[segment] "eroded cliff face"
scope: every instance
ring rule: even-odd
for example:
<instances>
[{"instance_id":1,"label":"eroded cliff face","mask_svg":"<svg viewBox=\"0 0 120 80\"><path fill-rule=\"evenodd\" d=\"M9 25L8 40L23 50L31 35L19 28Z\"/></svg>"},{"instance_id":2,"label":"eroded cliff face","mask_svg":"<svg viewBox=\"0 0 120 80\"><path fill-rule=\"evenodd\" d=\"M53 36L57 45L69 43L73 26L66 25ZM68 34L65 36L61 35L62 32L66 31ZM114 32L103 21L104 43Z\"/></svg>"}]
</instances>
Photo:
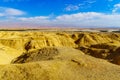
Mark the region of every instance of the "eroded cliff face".
<instances>
[{"instance_id":1,"label":"eroded cliff face","mask_svg":"<svg viewBox=\"0 0 120 80\"><path fill-rule=\"evenodd\" d=\"M83 33L85 32L77 33L67 33L63 32L59 33L55 32L56 33L52 32L0 32L0 43L4 45L18 50L21 50L25 51L23 50L37 49L48 46L59 46L63 47L61 46L70 47L75 47L73 48L80 46L84 46L96 44L106 43L115 42L119 43L120 41L120 34L116 33Z\"/></svg>"},{"instance_id":2,"label":"eroded cliff face","mask_svg":"<svg viewBox=\"0 0 120 80\"><path fill-rule=\"evenodd\" d=\"M119 80L120 66L120 34L118 33L101 33L81 32L39 32L26 31L22 32L0 32L0 80L68 80Z\"/></svg>"},{"instance_id":3,"label":"eroded cliff face","mask_svg":"<svg viewBox=\"0 0 120 80\"><path fill-rule=\"evenodd\" d=\"M61 46L72 47L77 47L77 46L74 42L74 41L69 35L69 34L54 33L34 32L20 32L15 34L14 32L9 32L11 33L7 32L4 32L0 34L1 35L0 39L0 43L6 46L19 50L23 51L27 50L27 51L31 49L37 49L48 46L59 46L63 47Z\"/></svg>"},{"instance_id":4,"label":"eroded cliff face","mask_svg":"<svg viewBox=\"0 0 120 80\"><path fill-rule=\"evenodd\" d=\"M80 46L83 46L97 44L105 43L114 42L119 42L120 40L120 34L116 33L88 33L90 32L86 33L82 32L80 33L76 33L72 35L72 37L75 41L76 44Z\"/></svg>"}]
</instances>

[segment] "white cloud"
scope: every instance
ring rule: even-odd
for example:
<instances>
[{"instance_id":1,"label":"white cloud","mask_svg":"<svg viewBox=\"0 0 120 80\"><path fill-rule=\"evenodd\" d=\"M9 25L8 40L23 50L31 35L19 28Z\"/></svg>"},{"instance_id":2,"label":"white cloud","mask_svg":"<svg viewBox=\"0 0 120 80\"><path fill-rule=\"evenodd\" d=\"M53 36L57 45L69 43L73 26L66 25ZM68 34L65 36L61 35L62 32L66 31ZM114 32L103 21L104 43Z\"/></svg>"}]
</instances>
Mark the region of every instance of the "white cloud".
<instances>
[{"instance_id":1,"label":"white cloud","mask_svg":"<svg viewBox=\"0 0 120 80\"><path fill-rule=\"evenodd\" d=\"M82 8L88 8L92 6L90 5L96 2L96 0L84 0L84 1L80 3L75 5L71 4L67 4L67 5L64 10L67 11L74 11L78 10Z\"/></svg>"},{"instance_id":2,"label":"white cloud","mask_svg":"<svg viewBox=\"0 0 120 80\"><path fill-rule=\"evenodd\" d=\"M0 13L0 17L3 16L5 15L2 13Z\"/></svg>"},{"instance_id":3,"label":"white cloud","mask_svg":"<svg viewBox=\"0 0 120 80\"><path fill-rule=\"evenodd\" d=\"M18 18L19 20L24 21L37 21L46 20L50 17L44 16L37 16L35 17L27 17L29 18L24 17Z\"/></svg>"},{"instance_id":4,"label":"white cloud","mask_svg":"<svg viewBox=\"0 0 120 80\"><path fill-rule=\"evenodd\" d=\"M10 21L12 20L14 24L15 22L15 21L20 23L18 24L25 24L31 26L29 25L34 26L51 26L55 27L53 26L70 27L120 27L120 14L109 14L94 12L84 12L82 13L78 13L67 15L69 14L61 15L60 15L56 17L53 18L55 19L51 19L51 16L43 16L27 17L17 17L10 20ZM5 23L4 21L1 23Z\"/></svg>"},{"instance_id":5,"label":"white cloud","mask_svg":"<svg viewBox=\"0 0 120 80\"><path fill-rule=\"evenodd\" d=\"M88 12L84 13L79 13L68 15L64 15L56 17L57 20L66 21L67 20L71 20L69 21L73 20L77 21L78 20L87 20L94 19L100 17L102 13L91 12Z\"/></svg>"},{"instance_id":6,"label":"white cloud","mask_svg":"<svg viewBox=\"0 0 120 80\"><path fill-rule=\"evenodd\" d=\"M12 16L20 16L25 14L25 12L17 9L12 8L0 7L0 16L7 16L5 17Z\"/></svg>"},{"instance_id":7,"label":"white cloud","mask_svg":"<svg viewBox=\"0 0 120 80\"><path fill-rule=\"evenodd\" d=\"M11 8L7 8L5 11L6 14L15 16L19 15L23 15L25 13L23 11L16 9Z\"/></svg>"},{"instance_id":8,"label":"white cloud","mask_svg":"<svg viewBox=\"0 0 120 80\"><path fill-rule=\"evenodd\" d=\"M65 9L67 11L72 11L79 10L79 6L77 5L73 5L72 4L68 5Z\"/></svg>"},{"instance_id":9,"label":"white cloud","mask_svg":"<svg viewBox=\"0 0 120 80\"><path fill-rule=\"evenodd\" d=\"M120 14L108 14L93 12L85 12L81 13L78 13L69 15L65 14L67 15L62 15L58 16L51 20L50 17L51 16L40 16L34 17L22 18L24 17L20 18L17 18L17 21L18 19L21 23L22 21L25 22L32 23L30 22L34 23L32 24L37 23L37 25L44 26L42 25L51 26L64 26L75 27L73 26L82 27L120 27L120 21L119 23L120 19Z\"/></svg>"},{"instance_id":10,"label":"white cloud","mask_svg":"<svg viewBox=\"0 0 120 80\"><path fill-rule=\"evenodd\" d=\"M16 21L20 22L22 24L26 24L26 26L30 25L30 26L34 25L32 26L51 26L52 24L50 23L52 23L49 19L51 18L48 16L36 16L34 17L22 17L16 18Z\"/></svg>"},{"instance_id":11,"label":"white cloud","mask_svg":"<svg viewBox=\"0 0 120 80\"><path fill-rule=\"evenodd\" d=\"M118 26L117 27L119 26L120 28L120 21L119 23L120 19L120 15L118 14L108 14L93 12L86 12L84 13L80 13L68 15L64 15L56 17L56 22L58 22L62 24L65 24L70 26L71 25L75 26L88 27L111 27L116 26L114 27Z\"/></svg>"},{"instance_id":12,"label":"white cloud","mask_svg":"<svg viewBox=\"0 0 120 80\"><path fill-rule=\"evenodd\" d=\"M115 13L119 12L120 10L120 3L116 4L115 4L113 9L112 12Z\"/></svg>"}]
</instances>

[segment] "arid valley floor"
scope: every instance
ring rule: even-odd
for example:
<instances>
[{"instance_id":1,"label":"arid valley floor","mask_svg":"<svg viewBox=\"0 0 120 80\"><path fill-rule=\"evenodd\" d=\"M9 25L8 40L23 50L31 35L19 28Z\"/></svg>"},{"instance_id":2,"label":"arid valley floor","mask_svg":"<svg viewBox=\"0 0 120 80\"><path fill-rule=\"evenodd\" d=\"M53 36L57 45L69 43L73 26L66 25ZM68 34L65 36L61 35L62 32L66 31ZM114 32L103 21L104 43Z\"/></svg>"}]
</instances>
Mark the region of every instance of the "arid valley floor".
<instances>
[{"instance_id":1,"label":"arid valley floor","mask_svg":"<svg viewBox=\"0 0 120 80\"><path fill-rule=\"evenodd\" d=\"M0 80L120 80L120 33L110 32L89 32L69 31L36 31L32 30L30 31L0 31Z\"/></svg>"}]
</instances>

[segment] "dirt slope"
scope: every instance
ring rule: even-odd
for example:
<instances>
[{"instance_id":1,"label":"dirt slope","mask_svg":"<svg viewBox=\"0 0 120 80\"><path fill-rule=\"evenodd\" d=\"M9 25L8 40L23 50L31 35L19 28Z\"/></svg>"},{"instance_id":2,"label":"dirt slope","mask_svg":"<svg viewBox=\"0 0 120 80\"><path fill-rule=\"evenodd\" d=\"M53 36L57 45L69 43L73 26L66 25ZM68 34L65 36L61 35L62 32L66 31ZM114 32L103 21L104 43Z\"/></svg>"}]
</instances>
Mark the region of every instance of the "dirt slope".
<instances>
[{"instance_id":1,"label":"dirt slope","mask_svg":"<svg viewBox=\"0 0 120 80\"><path fill-rule=\"evenodd\" d=\"M37 56L34 56L39 54L39 52L30 53L30 55L24 62L25 62L28 62L24 64L20 64L20 63L24 63L20 61L19 64L14 64L0 66L0 80L68 80L66 79L71 80L118 80L120 75L120 67L116 65L110 63L106 61L99 59L86 55L80 51L70 48L57 48L53 47L55 48L46 48L42 49L39 51L43 50L43 54L47 54L46 53L45 49L50 53L52 51L54 51L50 54L53 54L53 52L57 50L56 54L55 52L54 54L56 55L52 55L52 58L54 58L50 60L47 58L42 59L37 59L36 61ZM19 60L24 58L26 57L19 57ZM28 60L29 58L34 58L32 59ZM18 63L18 62L16 62L14 63Z\"/></svg>"},{"instance_id":2,"label":"dirt slope","mask_svg":"<svg viewBox=\"0 0 120 80\"><path fill-rule=\"evenodd\" d=\"M22 54L22 52L18 50L5 46L1 44L0 45L0 64L10 64L11 61L15 58Z\"/></svg>"}]
</instances>

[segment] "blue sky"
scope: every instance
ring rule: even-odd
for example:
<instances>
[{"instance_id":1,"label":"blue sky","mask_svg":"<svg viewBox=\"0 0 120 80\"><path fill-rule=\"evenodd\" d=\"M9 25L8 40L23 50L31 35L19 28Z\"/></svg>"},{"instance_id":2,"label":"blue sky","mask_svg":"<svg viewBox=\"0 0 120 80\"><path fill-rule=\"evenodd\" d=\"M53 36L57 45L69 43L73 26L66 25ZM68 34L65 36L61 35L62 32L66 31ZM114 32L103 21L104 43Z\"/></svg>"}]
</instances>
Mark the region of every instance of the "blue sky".
<instances>
[{"instance_id":1,"label":"blue sky","mask_svg":"<svg viewBox=\"0 0 120 80\"><path fill-rule=\"evenodd\" d=\"M41 26L45 26L45 27L49 26L58 27L120 27L120 0L0 0L0 25L1 27L5 26L9 27L8 26L12 27L15 26L20 26L20 27L24 26L28 26L32 27L37 26L35 27Z\"/></svg>"}]
</instances>

